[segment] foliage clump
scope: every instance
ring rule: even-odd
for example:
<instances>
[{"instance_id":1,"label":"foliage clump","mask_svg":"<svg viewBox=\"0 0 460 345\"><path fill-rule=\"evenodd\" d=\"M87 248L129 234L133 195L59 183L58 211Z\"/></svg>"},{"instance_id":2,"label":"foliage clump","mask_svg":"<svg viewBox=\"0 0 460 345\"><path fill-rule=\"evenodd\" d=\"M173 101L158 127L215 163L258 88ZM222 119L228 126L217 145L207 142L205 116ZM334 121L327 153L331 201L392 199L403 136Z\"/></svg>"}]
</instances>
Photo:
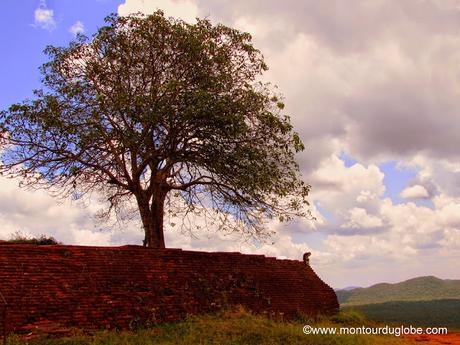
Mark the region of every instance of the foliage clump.
<instances>
[{"instance_id":1,"label":"foliage clump","mask_svg":"<svg viewBox=\"0 0 460 345\"><path fill-rule=\"evenodd\" d=\"M43 234L39 236L35 237L31 236L28 236L20 232L15 232L10 238L9 240L5 241L6 243L15 244L22 244L45 245L61 245L62 243L56 240L54 237L45 235Z\"/></svg>"}]
</instances>

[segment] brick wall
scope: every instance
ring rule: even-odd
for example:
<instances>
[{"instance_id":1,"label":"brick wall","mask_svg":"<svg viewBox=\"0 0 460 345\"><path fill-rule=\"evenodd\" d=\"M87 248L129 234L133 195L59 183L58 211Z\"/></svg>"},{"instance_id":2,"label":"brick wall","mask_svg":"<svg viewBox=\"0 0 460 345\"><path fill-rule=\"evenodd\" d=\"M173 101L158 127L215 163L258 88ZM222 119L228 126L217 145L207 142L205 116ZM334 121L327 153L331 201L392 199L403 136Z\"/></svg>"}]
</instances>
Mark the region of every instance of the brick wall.
<instances>
[{"instance_id":1,"label":"brick wall","mask_svg":"<svg viewBox=\"0 0 460 345\"><path fill-rule=\"evenodd\" d=\"M240 304L255 312L264 313L282 313L286 317L292 317L299 313L315 314L320 313L334 313L339 309L335 292L319 278L311 268L298 260L280 260L260 255L245 255L238 253L216 253L185 251L177 249L150 249L137 246L109 247L9 245L3 243L0 247L0 291L8 303L7 327L9 331L18 332L24 331L32 324L43 322L57 323L63 326L88 329L111 328L128 328L147 321L153 323L178 320L189 314L211 312L230 305Z\"/></svg>"}]
</instances>

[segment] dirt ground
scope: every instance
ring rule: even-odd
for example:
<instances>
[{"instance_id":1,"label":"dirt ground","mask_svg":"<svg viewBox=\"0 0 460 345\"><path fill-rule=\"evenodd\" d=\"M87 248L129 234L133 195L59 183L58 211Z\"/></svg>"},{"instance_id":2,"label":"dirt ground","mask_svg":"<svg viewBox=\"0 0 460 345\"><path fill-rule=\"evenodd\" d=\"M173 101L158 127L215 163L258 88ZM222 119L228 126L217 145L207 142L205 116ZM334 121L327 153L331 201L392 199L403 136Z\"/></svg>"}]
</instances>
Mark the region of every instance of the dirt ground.
<instances>
[{"instance_id":1,"label":"dirt ground","mask_svg":"<svg viewBox=\"0 0 460 345\"><path fill-rule=\"evenodd\" d=\"M428 344L431 345L438 345L442 344L447 345L460 345L460 333L449 333L451 334L443 335L424 335L410 336L406 336L406 338L412 340L416 343L422 345Z\"/></svg>"}]
</instances>

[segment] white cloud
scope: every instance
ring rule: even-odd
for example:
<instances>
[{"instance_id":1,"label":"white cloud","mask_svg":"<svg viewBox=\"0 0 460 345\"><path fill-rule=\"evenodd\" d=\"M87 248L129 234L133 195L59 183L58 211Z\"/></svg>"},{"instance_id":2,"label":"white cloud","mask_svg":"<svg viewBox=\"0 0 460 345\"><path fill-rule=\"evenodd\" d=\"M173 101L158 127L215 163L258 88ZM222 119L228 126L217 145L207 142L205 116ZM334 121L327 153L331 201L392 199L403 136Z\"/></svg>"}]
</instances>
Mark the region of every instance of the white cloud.
<instances>
[{"instance_id":1,"label":"white cloud","mask_svg":"<svg viewBox=\"0 0 460 345\"><path fill-rule=\"evenodd\" d=\"M118 229L107 231L107 225L96 223L96 211L105 206L93 199L86 208L80 203L67 200L58 200L42 190L33 191L20 188L17 181L0 177L0 224L0 239L8 239L15 231L34 236L39 236L43 234L53 236L59 241L69 244L99 244L109 245L114 243L112 236Z\"/></svg>"},{"instance_id":2,"label":"white cloud","mask_svg":"<svg viewBox=\"0 0 460 345\"><path fill-rule=\"evenodd\" d=\"M167 16L171 16L176 17L188 22L195 22L195 19L198 15L198 8L194 1L190 0L126 0L124 3L118 6L118 13L123 16L139 12L146 14L150 14L159 9L163 10Z\"/></svg>"},{"instance_id":3,"label":"white cloud","mask_svg":"<svg viewBox=\"0 0 460 345\"><path fill-rule=\"evenodd\" d=\"M80 33L84 33L85 31L84 25L81 21L77 21L69 28L69 32L73 34L75 36Z\"/></svg>"},{"instance_id":4,"label":"white cloud","mask_svg":"<svg viewBox=\"0 0 460 345\"><path fill-rule=\"evenodd\" d=\"M442 224L447 227L459 228L460 230L460 203L450 203L441 208L439 212L439 216Z\"/></svg>"},{"instance_id":5,"label":"white cloud","mask_svg":"<svg viewBox=\"0 0 460 345\"><path fill-rule=\"evenodd\" d=\"M428 198L429 194L427 190L423 186L419 185L416 185L405 188L400 194L401 197L407 199L421 199Z\"/></svg>"},{"instance_id":6,"label":"white cloud","mask_svg":"<svg viewBox=\"0 0 460 345\"><path fill-rule=\"evenodd\" d=\"M349 214L346 220L346 222L341 225L341 228L364 229L368 228L372 229L382 227L383 223L381 219L373 215L369 215L365 209L355 207L349 210Z\"/></svg>"},{"instance_id":7,"label":"white cloud","mask_svg":"<svg viewBox=\"0 0 460 345\"><path fill-rule=\"evenodd\" d=\"M330 231L342 231L341 224L346 223L350 221L350 210L355 209L359 211L361 209L365 210L367 216L373 218L380 208L380 198L385 191L384 181L384 175L377 166L372 164L367 167L361 164L356 164L347 168L342 160L334 154L322 160L322 161L317 169L305 177L312 185L311 199L313 204L320 203L322 209L331 214L333 219L329 219L329 224L325 223L321 228L326 228ZM352 228L357 229L357 221L354 217L355 223ZM354 211L357 218L356 211Z\"/></svg>"},{"instance_id":8,"label":"white cloud","mask_svg":"<svg viewBox=\"0 0 460 345\"><path fill-rule=\"evenodd\" d=\"M374 200L374 202L377 197L377 195L368 190L361 190L359 194L356 199L356 202L360 204L364 204L373 200Z\"/></svg>"},{"instance_id":9,"label":"white cloud","mask_svg":"<svg viewBox=\"0 0 460 345\"><path fill-rule=\"evenodd\" d=\"M432 185L431 188L446 195L449 195L453 197L460 197L460 172L457 161L455 159L435 158L431 158L421 155L417 155L411 159L408 163L409 164L420 169L419 175L421 182L426 184L427 182Z\"/></svg>"},{"instance_id":10,"label":"white cloud","mask_svg":"<svg viewBox=\"0 0 460 345\"><path fill-rule=\"evenodd\" d=\"M56 23L54 17L54 11L51 9L47 8L47 6L45 0L41 0L39 7L34 11L34 15L35 25L43 29L50 30L50 31L56 28Z\"/></svg>"}]
</instances>

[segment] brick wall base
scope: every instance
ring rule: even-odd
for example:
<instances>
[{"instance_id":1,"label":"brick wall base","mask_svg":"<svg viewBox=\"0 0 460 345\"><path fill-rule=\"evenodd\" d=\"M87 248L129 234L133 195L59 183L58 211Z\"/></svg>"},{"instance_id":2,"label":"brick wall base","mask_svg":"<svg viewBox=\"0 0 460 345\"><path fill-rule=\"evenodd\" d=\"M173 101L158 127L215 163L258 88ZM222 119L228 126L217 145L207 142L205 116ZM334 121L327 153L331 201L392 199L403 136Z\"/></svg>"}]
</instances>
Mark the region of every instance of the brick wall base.
<instances>
[{"instance_id":1,"label":"brick wall base","mask_svg":"<svg viewBox=\"0 0 460 345\"><path fill-rule=\"evenodd\" d=\"M318 277L312 269L303 262L294 260L281 260L260 255L245 255L238 253L215 253L187 251L176 249L151 249L138 246L108 247L16 245L1 244L0 249L0 292L8 303L7 326L10 332L21 332L30 329L30 325L42 322L54 322L67 327L76 327L89 330L112 328L124 329L141 325L179 320L190 314L206 313L239 304L256 313L280 314L289 319L299 314L329 314L337 312L339 307L334 291Z\"/></svg>"}]
</instances>

